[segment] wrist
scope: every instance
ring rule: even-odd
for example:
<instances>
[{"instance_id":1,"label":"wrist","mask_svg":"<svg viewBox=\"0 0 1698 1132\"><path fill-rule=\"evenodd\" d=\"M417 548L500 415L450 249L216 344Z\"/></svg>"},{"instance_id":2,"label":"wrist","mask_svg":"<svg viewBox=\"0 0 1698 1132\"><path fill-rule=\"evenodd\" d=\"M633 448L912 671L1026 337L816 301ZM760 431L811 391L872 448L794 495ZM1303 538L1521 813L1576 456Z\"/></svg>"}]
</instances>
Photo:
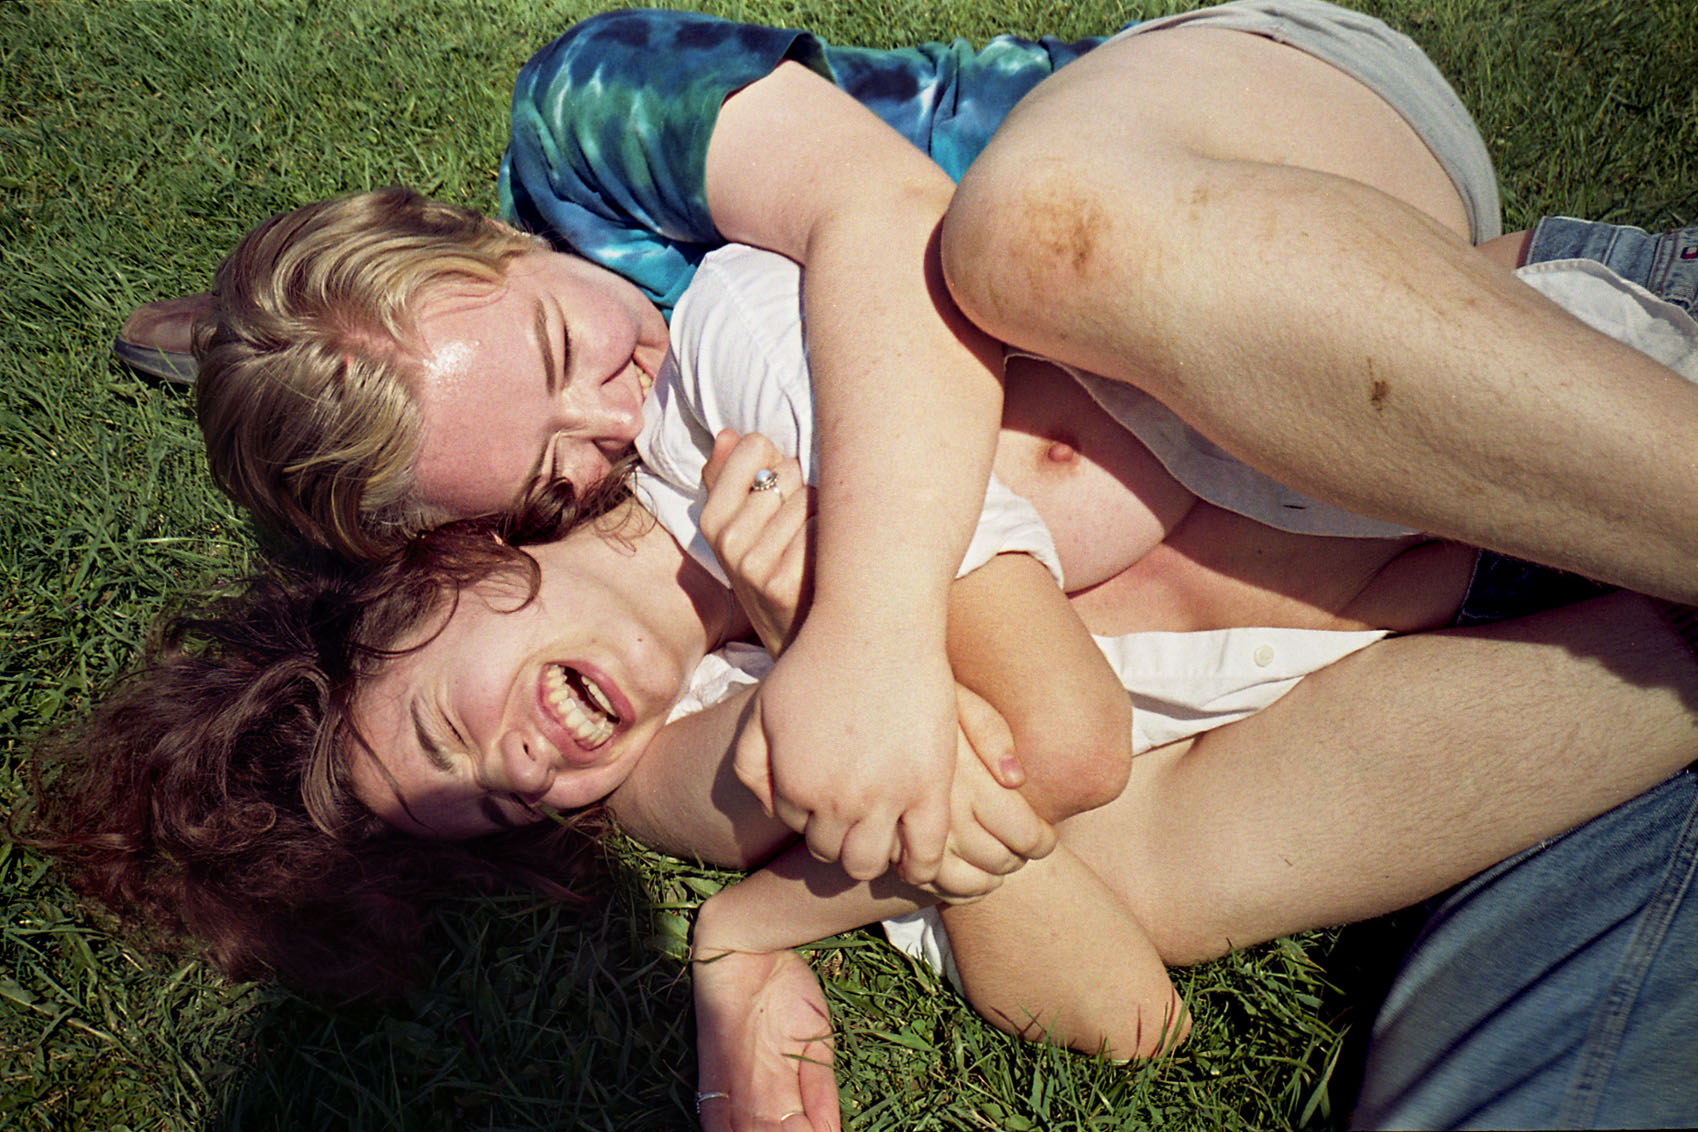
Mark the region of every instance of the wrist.
<instances>
[{"instance_id":1,"label":"wrist","mask_svg":"<svg viewBox=\"0 0 1698 1132\"><path fill-rule=\"evenodd\" d=\"M691 941L690 956L693 963L711 962L730 954L759 952L765 949L754 946L740 929L742 917L733 914L728 902L717 894L705 901L697 910Z\"/></svg>"},{"instance_id":2,"label":"wrist","mask_svg":"<svg viewBox=\"0 0 1698 1132\"><path fill-rule=\"evenodd\" d=\"M947 639L947 591L939 591L932 601L918 587L894 595L887 591L858 594L845 590L829 596L817 593L815 602L794 637L791 644L808 637L827 643L832 652L842 652L850 644L855 652L871 651L907 655L933 648L941 654Z\"/></svg>"}]
</instances>

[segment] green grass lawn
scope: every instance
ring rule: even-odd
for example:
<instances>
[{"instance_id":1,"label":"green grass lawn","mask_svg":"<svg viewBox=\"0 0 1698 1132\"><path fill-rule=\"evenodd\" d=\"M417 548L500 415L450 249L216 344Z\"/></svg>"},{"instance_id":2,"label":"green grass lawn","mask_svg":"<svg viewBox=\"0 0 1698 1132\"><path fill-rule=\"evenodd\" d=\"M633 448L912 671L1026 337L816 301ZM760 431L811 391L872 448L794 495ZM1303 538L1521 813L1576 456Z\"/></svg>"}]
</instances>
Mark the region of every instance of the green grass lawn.
<instances>
[{"instance_id":1,"label":"green grass lawn","mask_svg":"<svg viewBox=\"0 0 1698 1132\"><path fill-rule=\"evenodd\" d=\"M75 714L126 661L172 594L240 571L256 546L249 528L207 481L188 395L141 381L109 360L108 342L129 308L146 299L202 289L220 256L252 223L313 198L399 180L471 206L492 207L509 80L529 52L597 4L500 0L207 0L203 2L6 0L0 4L0 761L7 801L20 797L30 735ZM621 849L610 903L583 923L529 896L469 901L444 911L431 940L432 978L404 1002L332 1011L271 985L228 986L197 962L126 943L98 913L78 906L36 856L0 841L0 1127L25 1129L520 1128L687 1128L694 1073L688 987L678 958L689 908L716 880L676 863ZM953 995L869 936L851 935L815 952L840 1026L840 1079L851 1129L1076 1129L1326 1126L1343 1118L1351 1058L1372 1004L1364 996L1396 933L1363 930L1278 943L1181 976L1199 1023L1185 1051L1166 1064L1127 1069L1015 1042L979 1023ZM1510 228L1556 210L1659 227L1698 222L1698 22L1690 0L1384 0L1360 3L1412 33L1456 81L1500 164ZM812 27L835 41L881 44L1010 30L1078 36L1186 4L1019 0L1003 6L954 0L754 0L698 6L737 18Z\"/></svg>"}]
</instances>

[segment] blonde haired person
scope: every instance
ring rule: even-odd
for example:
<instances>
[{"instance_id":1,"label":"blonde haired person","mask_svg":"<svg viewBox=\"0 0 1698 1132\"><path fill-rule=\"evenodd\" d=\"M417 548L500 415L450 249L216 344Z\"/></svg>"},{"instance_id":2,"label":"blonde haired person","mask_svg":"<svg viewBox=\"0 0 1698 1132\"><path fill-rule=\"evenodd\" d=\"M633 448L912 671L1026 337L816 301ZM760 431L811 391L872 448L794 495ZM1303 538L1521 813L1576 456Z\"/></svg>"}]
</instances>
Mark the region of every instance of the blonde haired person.
<instances>
[{"instance_id":1,"label":"blonde haired person","mask_svg":"<svg viewBox=\"0 0 1698 1132\"><path fill-rule=\"evenodd\" d=\"M460 293L501 288L516 260L547 253L544 242L470 211L396 187L324 200L272 218L251 231L221 264L194 343L198 360L197 409L215 481L273 534L297 537L357 560L382 558L413 533L469 513L421 496L416 476L425 421L414 390L429 362L419 340L419 319L432 303ZM622 279L582 266L641 317L645 364L655 367L665 348L665 327L658 314ZM636 432L615 422L609 443L627 449ZM580 488L592 487L603 475L579 477Z\"/></svg>"}]
</instances>

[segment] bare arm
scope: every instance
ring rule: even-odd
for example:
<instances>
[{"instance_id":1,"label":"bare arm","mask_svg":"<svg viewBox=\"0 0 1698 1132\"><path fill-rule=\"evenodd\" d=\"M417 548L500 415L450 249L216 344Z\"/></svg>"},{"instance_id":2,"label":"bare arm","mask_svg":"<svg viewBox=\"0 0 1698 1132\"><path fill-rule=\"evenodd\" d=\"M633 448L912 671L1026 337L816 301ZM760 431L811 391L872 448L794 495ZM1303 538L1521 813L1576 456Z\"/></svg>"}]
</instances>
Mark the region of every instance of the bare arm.
<instances>
[{"instance_id":1,"label":"bare arm","mask_svg":"<svg viewBox=\"0 0 1698 1132\"><path fill-rule=\"evenodd\" d=\"M926 881L939 865L944 839L952 701L945 651L946 594L988 475L1000 408L999 349L958 315L942 284L935 246L935 230L954 186L926 156L830 83L789 62L726 101L708 152L707 189L713 218L724 236L780 252L802 262L821 454L816 595L813 612L757 700L758 720L769 742L779 812L824 856L841 857L854 876L875 877L899 857L910 879ZM892 727L908 736L912 745L895 751L878 736Z\"/></svg>"},{"instance_id":2,"label":"bare arm","mask_svg":"<svg viewBox=\"0 0 1698 1132\"><path fill-rule=\"evenodd\" d=\"M1131 706L1124 687L1046 569L1028 554L1002 554L953 584L950 595L949 656L957 680L990 702L1008 724L1026 778L1022 796L1046 819L1056 821L1111 801L1124 790L1131 763Z\"/></svg>"},{"instance_id":3,"label":"bare arm","mask_svg":"<svg viewBox=\"0 0 1698 1132\"><path fill-rule=\"evenodd\" d=\"M714 1127L759 1128L758 1114L805 1112L815 1129L835 1127L836 1106L829 1079L829 1021L817 983L788 949L791 944L926 905L932 898L904 886L893 874L870 883L848 880L834 864L817 861L799 845L766 869L710 898L698 915L693 948L701 1091L728 1093ZM1006 886L977 904L949 910L970 946L956 950L967 994L980 1013L1004 1030L1117 1057L1149 1056L1182 1040L1189 1023L1153 944L1102 884L1071 855L1060 851L1021 870Z\"/></svg>"},{"instance_id":4,"label":"bare arm","mask_svg":"<svg viewBox=\"0 0 1698 1132\"><path fill-rule=\"evenodd\" d=\"M1116 803L1071 820L1063 839L1109 881L1147 925L1169 963L1190 963L1307 927L1347 922L1392 911L1459 882L1480 869L1639 794L1698 757L1698 663L1645 598L1618 594L1493 627L1417 634L1382 642L1307 678L1285 698L1253 717L1135 760L1132 785Z\"/></svg>"},{"instance_id":5,"label":"bare arm","mask_svg":"<svg viewBox=\"0 0 1698 1132\"><path fill-rule=\"evenodd\" d=\"M750 868L768 860L794 839L790 830L768 814L734 776L729 754L755 688L750 687L707 709L672 721L656 735L628 778L609 799L609 805L622 827L641 843L683 857L693 857L726 868Z\"/></svg>"}]
</instances>

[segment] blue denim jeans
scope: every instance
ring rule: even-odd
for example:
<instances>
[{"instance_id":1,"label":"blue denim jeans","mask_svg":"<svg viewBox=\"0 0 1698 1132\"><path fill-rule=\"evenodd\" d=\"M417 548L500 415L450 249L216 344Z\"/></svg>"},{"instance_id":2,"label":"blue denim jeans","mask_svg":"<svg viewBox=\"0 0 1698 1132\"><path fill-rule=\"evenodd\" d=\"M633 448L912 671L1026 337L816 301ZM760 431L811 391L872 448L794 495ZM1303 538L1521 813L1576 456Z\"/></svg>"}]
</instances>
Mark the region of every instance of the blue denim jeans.
<instances>
[{"instance_id":1,"label":"blue denim jeans","mask_svg":"<svg viewBox=\"0 0 1698 1132\"><path fill-rule=\"evenodd\" d=\"M1370 1128L1525 1128L1686 1127L1698 1123L1698 778L1690 768L1653 790L1555 839L1494 866L1439 900L1406 957L1374 1025L1355 1124ZM1636 228L1550 217L1536 227L1526 260L1593 259L1691 313L1698 298L1698 228L1653 235Z\"/></svg>"},{"instance_id":2,"label":"blue denim jeans","mask_svg":"<svg viewBox=\"0 0 1698 1132\"><path fill-rule=\"evenodd\" d=\"M1698 1122L1698 786L1698 776L1688 769L1657 788L1560 837L1502 862L1442 898L1407 956L1376 1022L1355 1122L1378 1128L1561 1128L1690 1126Z\"/></svg>"},{"instance_id":3,"label":"blue denim jeans","mask_svg":"<svg viewBox=\"0 0 1698 1132\"><path fill-rule=\"evenodd\" d=\"M1698 226L1654 234L1639 228L1559 217L1546 217L1536 226L1527 251L1528 263L1579 257L1599 262L1690 314L1698 315Z\"/></svg>"}]
</instances>

